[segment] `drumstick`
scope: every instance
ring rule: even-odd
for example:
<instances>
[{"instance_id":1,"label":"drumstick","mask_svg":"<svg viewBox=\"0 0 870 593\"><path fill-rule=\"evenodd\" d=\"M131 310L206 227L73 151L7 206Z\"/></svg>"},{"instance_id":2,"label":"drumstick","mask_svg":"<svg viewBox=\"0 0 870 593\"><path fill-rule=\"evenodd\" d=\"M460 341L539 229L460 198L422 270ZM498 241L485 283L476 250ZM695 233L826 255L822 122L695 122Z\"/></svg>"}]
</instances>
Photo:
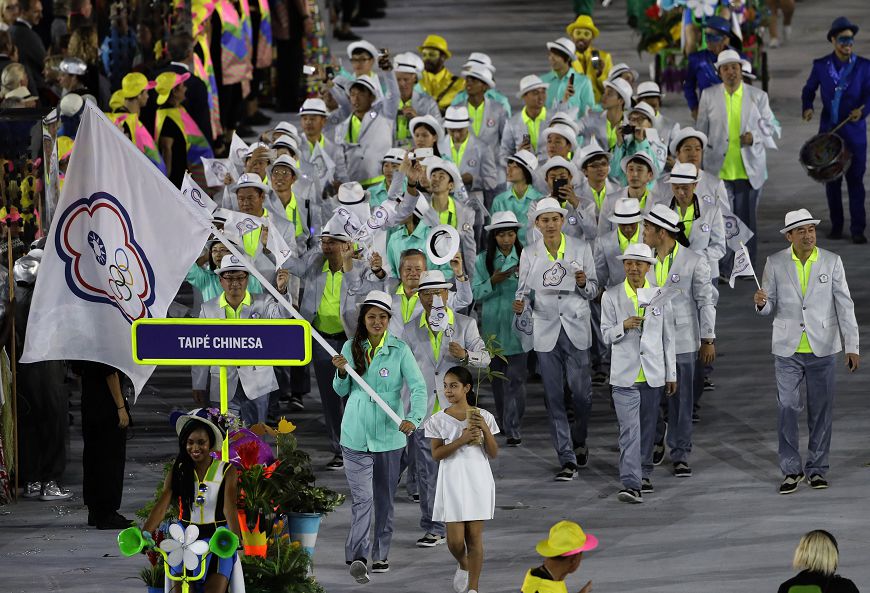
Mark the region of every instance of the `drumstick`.
<instances>
[{"instance_id":1,"label":"drumstick","mask_svg":"<svg viewBox=\"0 0 870 593\"><path fill-rule=\"evenodd\" d=\"M828 133L833 134L837 132L843 126L850 121L850 117L846 116L848 117L845 119L833 129L828 132Z\"/></svg>"}]
</instances>

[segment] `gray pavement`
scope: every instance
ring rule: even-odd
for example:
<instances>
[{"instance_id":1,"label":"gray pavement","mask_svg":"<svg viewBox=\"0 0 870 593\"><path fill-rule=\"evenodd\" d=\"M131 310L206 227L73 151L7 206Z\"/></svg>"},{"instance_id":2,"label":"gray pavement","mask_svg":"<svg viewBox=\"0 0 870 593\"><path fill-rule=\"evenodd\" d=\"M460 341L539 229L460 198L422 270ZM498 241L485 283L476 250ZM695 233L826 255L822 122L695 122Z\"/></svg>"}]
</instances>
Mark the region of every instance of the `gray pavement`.
<instances>
[{"instance_id":1,"label":"gray pavement","mask_svg":"<svg viewBox=\"0 0 870 593\"><path fill-rule=\"evenodd\" d=\"M552 483L557 464L548 436L541 384L530 384L523 448L502 449L494 464L498 510L485 529L486 558L480 591L518 591L525 570L538 562L533 546L558 519L573 519L600 538L600 549L586 555L579 574L568 580L572 592L592 578L595 592L645 591L651 593L759 593L773 590L790 575L791 555L801 534L816 527L830 530L839 538L842 573L866 588L870 582L867 497L870 475L867 441L866 368L851 376L839 367L829 490L815 492L805 487L790 497L777 496L776 413L769 320L755 318L750 308L754 283L740 281L734 291L722 287L719 314L715 391L705 393L692 459L695 477L683 481L671 476L667 460L653 475L656 490L640 507L617 503L616 424L604 391L596 390L590 434L590 463L576 482ZM88 529L80 495L61 504L26 502L0 509L0 592L131 592L143 590L136 577L142 558L119 559L113 533ZM560 35L570 16L570 2L392 0L388 18L363 31L370 40L395 52L414 47L431 31L446 35L455 56L450 65L456 72L469 51L486 50L496 62L499 87L511 97L522 74L546 70L545 42ZM803 206L825 219L824 189L807 178L797 162L797 150L817 127L800 122L799 93L811 59L830 51L823 37L832 18L843 13L870 30L870 7L866 0L804 1L798 4L792 43L770 53L772 106L784 127L779 152L768 153L770 176L761 201L759 260L785 245L778 231L785 211ZM174 439L166 417L171 408L189 405L189 375L177 370L158 370L133 411L138 425L129 446L124 511L129 516L153 493L163 460L173 454ZM418 507L400 497L397 501L390 574L375 575L367 590L387 592L449 592L454 564L445 546L420 551L413 543L420 536ZM316 577L330 593L357 590L345 569L342 551L351 513L348 504L325 519L315 551ZM602 31L601 46L645 73L647 66L634 51L635 41L625 24L624 4L616 2L608 9L599 9L595 19ZM865 273L868 247L820 240L821 245L842 254L861 324L870 314L865 297L870 285ZM329 458L318 417L319 400L313 392L305 412L294 416L300 441L321 468ZM81 481L79 425L74 426L66 483L80 494ZM680 95L667 97L667 114L686 122L689 115ZM323 471L318 475L323 484L347 492L343 474ZM855 46L859 54L870 54L864 30Z\"/></svg>"}]
</instances>

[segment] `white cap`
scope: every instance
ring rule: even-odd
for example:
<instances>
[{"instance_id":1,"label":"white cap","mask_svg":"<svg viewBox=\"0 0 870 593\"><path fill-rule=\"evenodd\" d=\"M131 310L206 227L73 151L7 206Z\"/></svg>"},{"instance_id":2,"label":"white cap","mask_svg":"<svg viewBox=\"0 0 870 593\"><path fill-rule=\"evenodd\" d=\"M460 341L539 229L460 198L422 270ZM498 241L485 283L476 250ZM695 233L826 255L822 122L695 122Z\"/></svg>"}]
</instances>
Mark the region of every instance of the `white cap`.
<instances>
[{"instance_id":1,"label":"white cap","mask_svg":"<svg viewBox=\"0 0 870 593\"><path fill-rule=\"evenodd\" d=\"M617 78L612 80L607 80L602 84L606 87L611 87L620 95L624 102L624 107L627 111L630 107L633 93L631 85L625 80L621 78Z\"/></svg>"},{"instance_id":2,"label":"white cap","mask_svg":"<svg viewBox=\"0 0 870 593\"><path fill-rule=\"evenodd\" d=\"M348 58L352 58L353 52L361 50L370 54L373 58L377 58L379 54L378 49L371 43L365 40L361 40L350 43L347 48L347 54Z\"/></svg>"},{"instance_id":3,"label":"white cap","mask_svg":"<svg viewBox=\"0 0 870 593\"><path fill-rule=\"evenodd\" d=\"M444 129L460 129L469 127L470 123L469 111L465 105L449 106L445 112L444 121Z\"/></svg>"},{"instance_id":4,"label":"white cap","mask_svg":"<svg viewBox=\"0 0 870 593\"><path fill-rule=\"evenodd\" d=\"M494 76L496 69L492 62L491 58L487 54L479 52L472 52L463 66L463 69L467 69L478 66L490 71Z\"/></svg>"},{"instance_id":5,"label":"white cap","mask_svg":"<svg viewBox=\"0 0 870 593\"><path fill-rule=\"evenodd\" d=\"M555 41L546 43L547 49L557 51L565 56L568 60L573 61L576 49L574 42L566 37L560 37Z\"/></svg>"},{"instance_id":6,"label":"white cap","mask_svg":"<svg viewBox=\"0 0 870 593\"><path fill-rule=\"evenodd\" d=\"M730 49L727 49L720 52L714 65L717 70L722 66L727 64L734 63L741 63L742 59L738 52Z\"/></svg>"},{"instance_id":7,"label":"white cap","mask_svg":"<svg viewBox=\"0 0 870 593\"><path fill-rule=\"evenodd\" d=\"M561 207L558 200L552 197L544 197L535 203L534 218L536 219L541 215L548 213L559 213L564 216L567 215L567 210Z\"/></svg>"},{"instance_id":8,"label":"white cap","mask_svg":"<svg viewBox=\"0 0 870 593\"><path fill-rule=\"evenodd\" d=\"M299 112L300 115L317 115L326 117L330 114L325 103L321 98L307 98L304 102Z\"/></svg>"},{"instance_id":9,"label":"white cap","mask_svg":"<svg viewBox=\"0 0 870 593\"><path fill-rule=\"evenodd\" d=\"M547 83L544 83L539 76L533 74L522 77L519 86L520 90L516 97L521 98L528 92L536 89L548 87Z\"/></svg>"}]
</instances>

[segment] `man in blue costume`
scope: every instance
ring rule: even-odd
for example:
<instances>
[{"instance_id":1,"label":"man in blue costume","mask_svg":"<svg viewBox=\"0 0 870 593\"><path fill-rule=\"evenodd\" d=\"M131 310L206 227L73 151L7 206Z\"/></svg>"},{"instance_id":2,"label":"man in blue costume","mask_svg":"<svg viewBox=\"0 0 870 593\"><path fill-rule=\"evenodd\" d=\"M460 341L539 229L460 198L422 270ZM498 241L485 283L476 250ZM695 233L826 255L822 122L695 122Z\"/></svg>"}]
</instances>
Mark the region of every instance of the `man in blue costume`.
<instances>
[{"instance_id":1,"label":"man in blue costume","mask_svg":"<svg viewBox=\"0 0 870 593\"><path fill-rule=\"evenodd\" d=\"M713 16L706 19L704 24L706 48L692 53L689 57L686 75L683 85L684 95L691 111L693 119L697 119L697 113L700 94L704 89L722 82L714 65L720 52L729 49L735 49L729 46L731 24L725 19L718 16Z\"/></svg>"}]
</instances>

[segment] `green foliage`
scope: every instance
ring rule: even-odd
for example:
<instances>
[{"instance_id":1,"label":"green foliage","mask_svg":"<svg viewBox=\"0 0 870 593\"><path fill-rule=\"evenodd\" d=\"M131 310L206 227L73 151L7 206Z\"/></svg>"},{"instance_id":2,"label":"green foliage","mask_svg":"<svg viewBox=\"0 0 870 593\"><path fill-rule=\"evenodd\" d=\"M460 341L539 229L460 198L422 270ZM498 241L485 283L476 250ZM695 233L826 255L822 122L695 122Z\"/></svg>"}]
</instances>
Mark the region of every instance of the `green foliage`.
<instances>
[{"instance_id":1,"label":"green foliage","mask_svg":"<svg viewBox=\"0 0 870 593\"><path fill-rule=\"evenodd\" d=\"M163 587L165 578L164 564L161 560L154 565L150 565L142 569L139 575L140 579L144 582L147 587Z\"/></svg>"},{"instance_id":2,"label":"green foliage","mask_svg":"<svg viewBox=\"0 0 870 593\"><path fill-rule=\"evenodd\" d=\"M311 561L310 556L298 542L290 542L288 535L284 534L268 540L266 557L248 556L241 557L245 579L245 585L247 593L325 593L323 588L307 575Z\"/></svg>"},{"instance_id":3,"label":"green foliage","mask_svg":"<svg viewBox=\"0 0 870 593\"><path fill-rule=\"evenodd\" d=\"M501 371L492 371L489 366L484 369L471 369L473 374L477 376L477 382L475 390L475 397L474 406L477 406L481 384L485 380L491 384L496 380L507 380L507 377ZM504 350L494 334L490 334L485 340L485 349L489 354L492 359L499 359L507 364L507 358L503 355Z\"/></svg>"}]
</instances>

